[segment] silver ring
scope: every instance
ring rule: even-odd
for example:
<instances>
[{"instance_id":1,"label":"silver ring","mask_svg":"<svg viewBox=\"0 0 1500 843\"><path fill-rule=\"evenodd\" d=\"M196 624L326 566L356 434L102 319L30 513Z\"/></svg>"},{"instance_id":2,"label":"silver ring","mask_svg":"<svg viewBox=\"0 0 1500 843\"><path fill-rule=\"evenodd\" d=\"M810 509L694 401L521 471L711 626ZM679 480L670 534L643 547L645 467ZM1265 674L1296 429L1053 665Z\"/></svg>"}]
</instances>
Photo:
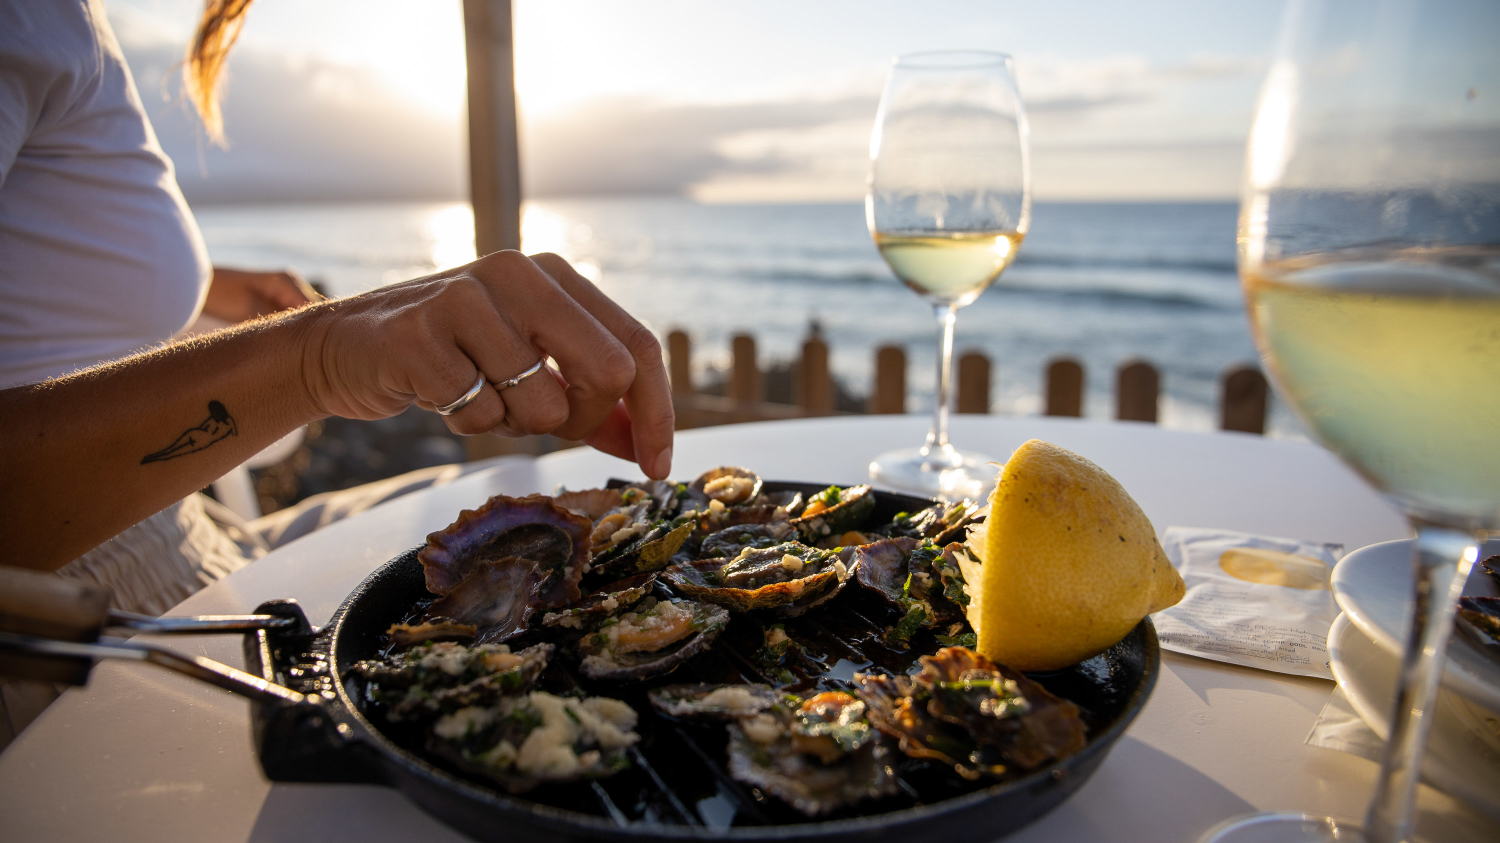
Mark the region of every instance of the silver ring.
<instances>
[{"instance_id":1,"label":"silver ring","mask_svg":"<svg viewBox=\"0 0 1500 843\"><path fill-rule=\"evenodd\" d=\"M450 404L435 408L436 412L444 416L452 415L462 409L470 403L480 394L486 383L485 375L481 372L472 387L462 396Z\"/></svg>"},{"instance_id":2,"label":"silver ring","mask_svg":"<svg viewBox=\"0 0 1500 843\"><path fill-rule=\"evenodd\" d=\"M514 377L504 381L495 382L492 384L497 391L502 390L519 385L525 379L537 373L543 368L546 358L544 357L532 366Z\"/></svg>"}]
</instances>

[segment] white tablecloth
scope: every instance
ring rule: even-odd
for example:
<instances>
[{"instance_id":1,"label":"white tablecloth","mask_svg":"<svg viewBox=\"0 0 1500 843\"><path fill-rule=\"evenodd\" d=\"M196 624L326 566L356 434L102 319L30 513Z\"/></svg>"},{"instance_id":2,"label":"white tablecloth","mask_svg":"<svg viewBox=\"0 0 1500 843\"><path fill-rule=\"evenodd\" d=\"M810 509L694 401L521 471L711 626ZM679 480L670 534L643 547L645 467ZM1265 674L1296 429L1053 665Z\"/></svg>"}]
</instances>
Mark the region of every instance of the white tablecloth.
<instances>
[{"instance_id":1,"label":"white tablecloth","mask_svg":"<svg viewBox=\"0 0 1500 843\"><path fill-rule=\"evenodd\" d=\"M262 777L251 751L246 703L235 696L144 665L106 663L95 670L89 687L68 692L0 756L0 839L7 841L401 841L448 841L463 839L389 789L372 786L270 784ZM1294 809L1359 817L1376 773L1372 762L1303 743L1334 686L1328 681L1290 677L1164 653L1163 672L1149 704L1094 777L1071 799L1010 841L1189 841L1223 818L1257 809ZM1003 458L1026 438L1041 437L1084 454L1112 473L1131 491L1160 531L1171 525L1204 526L1358 546L1408 535L1402 519L1321 448L1245 435L1172 432L1141 424L959 416L953 422L956 443ZM171 614L246 612L265 599L294 596L320 624L367 573L495 492L515 494L599 485L610 476L639 477L629 464L581 448L535 460L519 458L449 486L409 496L295 542L182 603ZM826 419L724 427L678 434L673 477L684 478L721 463L748 465L769 479L862 483L869 456L921 441L926 420L910 416ZM1500 829L1445 794L1422 788L1420 830L1432 841L1494 841ZM240 665L238 637L200 637L169 642L185 651Z\"/></svg>"}]
</instances>

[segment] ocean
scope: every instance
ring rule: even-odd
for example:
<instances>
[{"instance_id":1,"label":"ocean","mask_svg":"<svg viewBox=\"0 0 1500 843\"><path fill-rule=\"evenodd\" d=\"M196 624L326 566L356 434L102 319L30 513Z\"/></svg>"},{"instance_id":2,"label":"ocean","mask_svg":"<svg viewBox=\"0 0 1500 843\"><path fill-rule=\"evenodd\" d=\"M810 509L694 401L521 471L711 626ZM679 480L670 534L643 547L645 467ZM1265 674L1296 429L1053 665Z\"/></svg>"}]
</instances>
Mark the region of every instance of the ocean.
<instances>
[{"instance_id":1,"label":"ocean","mask_svg":"<svg viewBox=\"0 0 1500 843\"><path fill-rule=\"evenodd\" d=\"M712 205L671 197L534 200L525 207L524 249L558 252L658 334L682 327L693 340L695 377L700 384L729 367L729 336L744 331L756 336L762 364L794 358L813 321L830 345L833 371L854 394L869 392L875 347L893 342L907 347L909 412L930 411L935 382L935 324L929 306L895 280L871 244L860 204ZM1218 380L1226 369L1256 360L1235 270L1235 203L1039 203L1017 261L990 290L958 314L956 349L982 349L993 361L992 412L1011 415L1040 413L1043 369L1053 357L1068 355L1084 363L1087 378L1086 417L1112 418L1114 372L1133 358L1149 361L1162 372L1162 425L1203 431L1216 428ZM206 206L194 208L211 254L217 264L249 268L293 268L337 296L351 295L473 259L472 219L468 206L449 202ZM1303 439L1302 426L1274 400L1268 435Z\"/></svg>"}]
</instances>

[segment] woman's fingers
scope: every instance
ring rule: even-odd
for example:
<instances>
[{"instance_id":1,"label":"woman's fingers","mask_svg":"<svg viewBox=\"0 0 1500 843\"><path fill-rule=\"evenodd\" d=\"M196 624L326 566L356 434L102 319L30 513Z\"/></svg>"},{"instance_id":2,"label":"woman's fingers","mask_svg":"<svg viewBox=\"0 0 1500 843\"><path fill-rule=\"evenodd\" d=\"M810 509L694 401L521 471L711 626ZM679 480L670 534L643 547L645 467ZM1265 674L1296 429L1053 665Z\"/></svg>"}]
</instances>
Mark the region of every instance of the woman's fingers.
<instances>
[{"instance_id":1,"label":"woman's fingers","mask_svg":"<svg viewBox=\"0 0 1500 843\"><path fill-rule=\"evenodd\" d=\"M586 444L600 451L628 461L636 461L636 457L631 428L631 419L622 402L617 402L616 406L604 423L582 439Z\"/></svg>"},{"instance_id":2,"label":"woman's fingers","mask_svg":"<svg viewBox=\"0 0 1500 843\"><path fill-rule=\"evenodd\" d=\"M310 310L314 326L308 331L308 383L312 399L328 412L358 418L381 418L413 402L428 409L450 407L484 377L473 397L444 417L449 427L460 434L491 432L501 435L552 433L564 438L581 439L610 454L637 461L646 475L663 479L670 471L673 418L671 394L656 337L558 257L544 254L534 261L513 251L486 257L455 274L419 279ZM493 385L515 377L548 356L557 362L558 371L549 368L502 390Z\"/></svg>"},{"instance_id":3,"label":"woman's fingers","mask_svg":"<svg viewBox=\"0 0 1500 843\"><path fill-rule=\"evenodd\" d=\"M670 473L671 451L675 421L670 385L663 362L660 345L653 333L579 274L563 258L550 254L533 256L534 261L551 275L563 290L618 340L632 357L633 376L623 395L634 458L648 476L662 480ZM583 437L598 427L597 423L586 430L577 431L576 436ZM605 415L608 420L615 421L613 416ZM571 377L566 368L563 375Z\"/></svg>"},{"instance_id":4,"label":"woman's fingers","mask_svg":"<svg viewBox=\"0 0 1500 843\"><path fill-rule=\"evenodd\" d=\"M506 319L515 324L520 335L539 352L555 360L562 374L566 412L559 418L549 414L545 421L553 423L545 431L568 439L580 439L603 423L635 378L635 363L628 349L542 267L516 252L491 254L473 267L473 271L490 286ZM507 391L507 404L519 408L519 402L509 394L529 389L535 394L542 391L537 378L529 378L519 386Z\"/></svg>"},{"instance_id":5,"label":"woman's fingers","mask_svg":"<svg viewBox=\"0 0 1500 843\"><path fill-rule=\"evenodd\" d=\"M488 382L486 390L496 395L495 413L450 419L450 427L460 433L485 433L501 427L500 436L552 433L569 419L569 405L562 386L553 378L539 371L502 390L496 387L530 369L544 358L497 307L486 288L477 288L473 302L464 302L455 333L455 343L485 376Z\"/></svg>"},{"instance_id":6,"label":"woman's fingers","mask_svg":"<svg viewBox=\"0 0 1500 843\"><path fill-rule=\"evenodd\" d=\"M443 361L433 360L416 368L413 378L418 405L441 413L449 429L461 435L470 435L488 432L502 424L508 413L508 406L486 378L481 382L482 371L454 345ZM473 391L473 396L447 412L443 411L466 398Z\"/></svg>"},{"instance_id":7,"label":"woman's fingers","mask_svg":"<svg viewBox=\"0 0 1500 843\"><path fill-rule=\"evenodd\" d=\"M255 290L269 307L266 312L271 312L298 307L323 298L297 273L289 269L277 272L257 273L252 282Z\"/></svg>"}]
</instances>

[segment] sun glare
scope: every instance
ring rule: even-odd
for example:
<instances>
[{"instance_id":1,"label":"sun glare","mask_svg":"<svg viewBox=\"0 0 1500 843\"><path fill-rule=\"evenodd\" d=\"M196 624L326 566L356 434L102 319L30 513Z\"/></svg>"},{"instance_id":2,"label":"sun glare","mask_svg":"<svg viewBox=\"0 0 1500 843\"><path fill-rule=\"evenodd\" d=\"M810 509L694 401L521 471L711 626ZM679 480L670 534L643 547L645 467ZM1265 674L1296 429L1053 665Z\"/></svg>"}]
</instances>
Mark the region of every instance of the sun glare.
<instances>
[{"instance_id":1,"label":"sun glare","mask_svg":"<svg viewBox=\"0 0 1500 843\"><path fill-rule=\"evenodd\" d=\"M527 204L523 212L522 231L522 248L527 253L550 252L556 253L564 257L569 257L568 220L563 216L532 204Z\"/></svg>"},{"instance_id":2,"label":"sun glare","mask_svg":"<svg viewBox=\"0 0 1500 843\"><path fill-rule=\"evenodd\" d=\"M429 247L430 261L433 266L440 269L468 264L476 259L474 219L471 207L466 204L453 204L432 212L426 220L424 231Z\"/></svg>"},{"instance_id":3,"label":"sun glare","mask_svg":"<svg viewBox=\"0 0 1500 843\"><path fill-rule=\"evenodd\" d=\"M253 9L246 39L284 51L307 53L324 60L369 70L393 93L445 116L459 117L464 105L466 70L461 2L412 2L408 0L325 0L319 3L265 4Z\"/></svg>"},{"instance_id":4,"label":"sun glare","mask_svg":"<svg viewBox=\"0 0 1500 843\"><path fill-rule=\"evenodd\" d=\"M554 253L569 261L580 274L597 284L601 279L601 270L597 263L586 254L586 246L592 238L592 230L586 225L575 222L562 214L541 207L535 203L527 203L523 209L522 228L522 250L528 254L547 252Z\"/></svg>"}]
</instances>

